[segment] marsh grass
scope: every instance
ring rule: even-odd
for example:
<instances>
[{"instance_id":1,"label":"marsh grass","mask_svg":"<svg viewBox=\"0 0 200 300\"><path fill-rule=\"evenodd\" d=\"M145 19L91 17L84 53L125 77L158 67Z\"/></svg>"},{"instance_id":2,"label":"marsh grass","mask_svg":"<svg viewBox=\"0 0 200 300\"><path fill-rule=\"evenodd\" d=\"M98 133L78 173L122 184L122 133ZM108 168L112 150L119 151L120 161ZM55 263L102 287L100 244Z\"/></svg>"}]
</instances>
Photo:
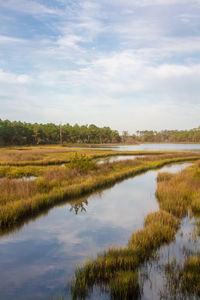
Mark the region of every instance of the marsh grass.
<instances>
[{"instance_id":1,"label":"marsh grass","mask_svg":"<svg viewBox=\"0 0 200 300\"><path fill-rule=\"evenodd\" d=\"M147 215L144 224L144 229L138 231L132 235L128 243L127 247L118 249L112 248L97 257L97 259L87 261L82 267L77 268L74 281L71 284L72 298L77 299L91 292L94 284L104 285L108 287L111 295L115 295L115 299L134 299L135 295L141 291L138 285L138 279L129 285L126 280L118 281L118 275L123 273L134 274L133 278L137 277L137 271L139 266L150 258L153 253L163 244L168 244L174 239L182 218L187 214L190 208L193 213L197 212L200 206L200 164L196 163L193 167L190 167L177 174L159 173L157 180L157 190L156 192L160 207L158 212ZM195 258L185 264L184 269L176 275L182 278L182 290L186 289L189 293L194 292L194 287L196 288L195 292L199 293L200 281L200 260ZM193 279L192 289L189 290L190 283ZM115 287L118 286L113 294L113 281ZM169 158L163 160L169 162ZM161 162L157 162L157 166L160 165ZM151 162L154 163L154 158Z\"/></svg>"},{"instance_id":2,"label":"marsh grass","mask_svg":"<svg viewBox=\"0 0 200 300\"><path fill-rule=\"evenodd\" d=\"M81 149L77 149L58 147L42 147L24 147L20 149L16 148L0 148L0 166L6 166L8 165L13 166L17 166L40 165L52 165L65 163L69 163L74 153L83 153L87 154L91 158L95 158L101 155L107 155L113 151L109 150L105 150L99 151L100 150Z\"/></svg>"},{"instance_id":3,"label":"marsh grass","mask_svg":"<svg viewBox=\"0 0 200 300\"><path fill-rule=\"evenodd\" d=\"M163 153L147 152L148 156L135 159L97 165L94 163L98 157L114 156L112 151L88 151L88 149L75 151L60 148L44 149L37 149L28 150L9 150L29 153L20 161L18 153L10 154L10 160L1 163L9 165L0 168L0 174L4 174L6 178L0 180L0 230L11 228L30 217L35 216L50 207L58 203L83 196L132 176L140 174L152 169L157 169L167 164L198 160L200 156L187 153ZM184 172L180 178L165 174L158 177L158 188L157 193L161 210L146 217L143 229L132 235L127 246L119 249L111 248L106 252L98 256L96 260L90 260L82 267L77 269L74 280L71 284L73 298L82 298L92 291L94 285L99 285L103 289L109 289L112 299L131 299L140 293L138 282L137 270L140 264L151 257L152 253L162 244L171 242L179 225L180 218L186 213L189 206L194 210L198 210L198 192L191 192L191 187L199 187L199 167L197 163L191 185L185 184L186 176ZM34 181L17 180L12 178L28 175L40 176ZM67 166L50 166L54 164L59 164L68 162ZM39 158L39 160L30 159L29 155ZM124 152L123 155L130 155L130 152ZM144 151L139 153L144 156ZM115 155L123 154L115 152ZM12 165L20 165L17 167Z\"/></svg>"},{"instance_id":4,"label":"marsh grass","mask_svg":"<svg viewBox=\"0 0 200 300\"><path fill-rule=\"evenodd\" d=\"M109 164L95 165L91 168L90 167L83 172L77 167L72 168L59 166L49 167L43 170L42 175L32 182L25 182L21 180L17 182L13 179L3 180L4 184L0 185L1 200L0 209L0 225L1 229L14 226L29 216L34 216L44 209L52 206L60 202L77 198L86 195L104 187L110 186L117 182L118 182L131 176L135 176L151 169L159 168L166 164L175 162L192 161L199 158L197 157L180 157L161 159L159 155L157 161L154 156L151 157L148 157L148 162L143 159L140 159L121 161Z\"/></svg>"},{"instance_id":5,"label":"marsh grass","mask_svg":"<svg viewBox=\"0 0 200 300\"><path fill-rule=\"evenodd\" d=\"M181 289L184 291L182 292L186 292L190 294L194 294L200 296L200 257L194 256L193 257L189 257L185 262L182 270L180 272L179 270L179 275L181 278Z\"/></svg>"},{"instance_id":6,"label":"marsh grass","mask_svg":"<svg viewBox=\"0 0 200 300\"><path fill-rule=\"evenodd\" d=\"M26 199L31 196L33 196L36 192L37 191L34 182L28 181L22 179L20 183L18 182L20 181L16 180L3 179L1 180L0 181L0 207L9 203L13 203L18 200L21 199Z\"/></svg>"},{"instance_id":7,"label":"marsh grass","mask_svg":"<svg viewBox=\"0 0 200 300\"><path fill-rule=\"evenodd\" d=\"M138 298L140 294L140 290L138 280L138 275L136 271L119 271L113 279L111 279L109 284L110 286L110 298L113 299L117 299L121 300L128 299L136 299Z\"/></svg>"},{"instance_id":8,"label":"marsh grass","mask_svg":"<svg viewBox=\"0 0 200 300\"><path fill-rule=\"evenodd\" d=\"M156 194L159 202L160 208L165 210L169 212L178 217L183 217L187 214L188 208L193 212L191 213L196 213L200 212L200 172L199 163L194 166L188 168L177 174L170 174L162 173L158 175L157 182L158 182Z\"/></svg>"},{"instance_id":9,"label":"marsh grass","mask_svg":"<svg viewBox=\"0 0 200 300\"><path fill-rule=\"evenodd\" d=\"M200 201L200 164L198 161L196 164L188 168L177 174L170 174L170 176L161 173L158 177L157 194L161 208L166 210L179 218L181 218L187 214L190 209L190 214L196 217L195 223L197 227L197 233L196 230L193 238L196 242L199 238L199 223ZM196 253L191 255L189 252L183 265L177 263L176 260L170 262L165 266L166 272L168 275L168 284L174 295L178 295L182 298L196 299L200 297L200 254L198 249L194 249Z\"/></svg>"},{"instance_id":10,"label":"marsh grass","mask_svg":"<svg viewBox=\"0 0 200 300\"><path fill-rule=\"evenodd\" d=\"M107 149L103 150L96 149L78 148L74 148L55 146L35 146L33 147L23 147L19 148L15 147L5 148L0 148L0 166L28 166L32 165L36 166L40 166L57 165L70 162L72 158L75 153L88 155L87 156L91 159L105 158L107 157L119 155L152 155L156 156L161 155L168 155L168 159L169 158L175 155L179 156L193 156L197 153L188 152L182 153L174 151L170 152L162 151L115 151Z\"/></svg>"},{"instance_id":11,"label":"marsh grass","mask_svg":"<svg viewBox=\"0 0 200 300\"><path fill-rule=\"evenodd\" d=\"M170 261L164 266L166 285L166 292L165 290L162 296L162 299L176 299L199 299L200 295L200 260L199 256L193 255L195 256L187 257L183 265L177 262L176 257Z\"/></svg>"},{"instance_id":12,"label":"marsh grass","mask_svg":"<svg viewBox=\"0 0 200 300\"><path fill-rule=\"evenodd\" d=\"M179 225L179 219L164 211L160 211L149 214L145 220L145 225L144 229L137 232L132 235L127 247L116 249L118 248L112 248L100 255L94 260L88 260L81 268L77 268L75 275L75 280L71 282L71 290L73 299L85 297L91 292L94 285L99 284L101 288L102 286L109 287L110 293L115 299L132 299L141 293L138 282L137 269L141 263L148 259L157 248L162 244L171 242Z\"/></svg>"},{"instance_id":13,"label":"marsh grass","mask_svg":"<svg viewBox=\"0 0 200 300\"><path fill-rule=\"evenodd\" d=\"M36 177L42 175L42 174L45 169L45 167L39 166L26 166L20 167L22 166L17 167L7 166L0 166L0 178L7 178L11 179L12 178L18 178L34 176Z\"/></svg>"}]
</instances>

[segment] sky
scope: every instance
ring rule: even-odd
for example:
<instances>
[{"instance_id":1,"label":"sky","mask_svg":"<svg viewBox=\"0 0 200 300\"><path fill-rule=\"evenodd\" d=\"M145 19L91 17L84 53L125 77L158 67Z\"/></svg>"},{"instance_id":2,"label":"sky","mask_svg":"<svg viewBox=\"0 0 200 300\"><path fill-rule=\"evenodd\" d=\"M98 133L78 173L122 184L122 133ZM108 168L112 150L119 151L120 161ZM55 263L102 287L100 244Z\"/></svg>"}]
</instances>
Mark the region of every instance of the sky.
<instances>
[{"instance_id":1,"label":"sky","mask_svg":"<svg viewBox=\"0 0 200 300\"><path fill-rule=\"evenodd\" d=\"M119 131L126 130L133 134L136 130L190 129L200 127L200 0L67 0L0 0L0 119L47 123L93 124L101 127L108 126Z\"/></svg>"}]
</instances>

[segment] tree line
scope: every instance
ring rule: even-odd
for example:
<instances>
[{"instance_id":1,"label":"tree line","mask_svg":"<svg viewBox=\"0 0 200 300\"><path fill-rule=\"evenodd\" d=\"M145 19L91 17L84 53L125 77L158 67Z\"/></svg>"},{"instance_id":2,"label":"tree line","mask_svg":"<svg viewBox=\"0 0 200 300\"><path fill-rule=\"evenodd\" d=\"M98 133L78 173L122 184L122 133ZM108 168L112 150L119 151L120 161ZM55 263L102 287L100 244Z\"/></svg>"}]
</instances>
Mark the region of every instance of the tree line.
<instances>
[{"instance_id":1,"label":"tree line","mask_svg":"<svg viewBox=\"0 0 200 300\"><path fill-rule=\"evenodd\" d=\"M1 120L0 118L0 145L4 146L11 145L31 145L48 144L71 143L90 143L94 144L101 143L117 143L121 141L120 136L117 130L111 130L110 127L104 127L100 128L93 124L89 125L85 125L79 126L77 123L73 126L67 123L63 125L58 125L51 123L43 124L33 123L35 124L17 121Z\"/></svg>"},{"instance_id":2,"label":"tree line","mask_svg":"<svg viewBox=\"0 0 200 300\"><path fill-rule=\"evenodd\" d=\"M58 125L51 123L43 124L33 123L35 124L17 121L1 120L0 118L0 146L19 145L28 145L51 144L79 143L84 144L120 143L121 142L126 144L147 142L164 143L200 143L200 127L189 130L168 130L156 131L150 130L136 131L136 134L129 135L128 131L123 131L120 137L118 130L111 130L110 127L104 127L100 128L93 124L89 125L80 125L76 124L72 126L71 124Z\"/></svg>"},{"instance_id":3,"label":"tree line","mask_svg":"<svg viewBox=\"0 0 200 300\"><path fill-rule=\"evenodd\" d=\"M138 131L136 133L129 138L131 138L133 142L148 142L163 143L167 142L168 143L200 143L200 127L189 130L170 130L154 131L150 130Z\"/></svg>"}]
</instances>

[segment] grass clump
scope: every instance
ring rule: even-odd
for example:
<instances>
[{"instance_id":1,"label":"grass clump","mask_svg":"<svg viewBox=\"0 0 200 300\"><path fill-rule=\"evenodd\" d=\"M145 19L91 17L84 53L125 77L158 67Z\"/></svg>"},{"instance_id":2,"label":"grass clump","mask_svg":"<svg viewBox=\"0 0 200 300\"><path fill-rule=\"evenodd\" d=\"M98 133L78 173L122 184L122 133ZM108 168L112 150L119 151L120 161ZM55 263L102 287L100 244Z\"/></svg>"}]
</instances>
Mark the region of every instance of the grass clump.
<instances>
[{"instance_id":1,"label":"grass clump","mask_svg":"<svg viewBox=\"0 0 200 300\"><path fill-rule=\"evenodd\" d=\"M186 216L189 208L192 213L198 214L200 211L200 171L199 162L197 164L184 170L180 173L167 175L162 173L158 175L158 182L156 194L159 202L160 208L165 210L180 218Z\"/></svg>"},{"instance_id":2,"label":"grass clump","mask_svg":"<svg viewBox=\"0 0 200 300\"><path fill-rule=\"evenodd\" d=\"M178 217L184 217L187 213L189 204L191 203L191 200L193 196L193 192L191 189L187 179L190 177L190 171L188 168L187 172L181 172L181 174L171 174L168 178L165 174L164 177L161 175L158 176L158 182L156 194L161 209L162 209Z\"/></svg>"},{"instance_id":3,"label":"grass clump","mask_svg":"<svg viewBox=\"0 0 200 300\"><path fill-rule=\"evenodd\" d=\"M177 218L168 213L163 211L149 214L145 220L145 228L133 234L127 246L119 249L112 248L103 254L98 256L96 260L88 260L83 267L76 270L75 279L71 284L72 295L74 299L84 297L90 293L94 285L98 284L102 287L109 288L112 299L133 299L134 296L139 295L140 291L138 282L137 269L139 265L149 258L152 254L161 244L170 242L174 237L179 225L179 222Z\"/></svg>"},{"instance_id":4,"label":"grass clump","mask_svg":"<svg viewBox=\"0 0 200 300\"><path fill-rule=\"evenodd\" d=\"M163 173L159 173L157 177L157 182L170 180L172 178L173 174L165 172L161 172Z\"/></svg>"},{"instance_id":5,"label":"grass clump","mask_svg":"<svg viewBox=\"0 0 200 300\"><path fill-rule=\"evenodd\" d=\"M111 279L109 284L110 286L110 291L111 299L117 299L121 300L128 299L137 299L140 294L140 290L138 280L138 275L136 271L121 271L116 274L115 278Z\"/></svg>"},{"instance_id":6,"label":"grass clump","mask_svg":"<svg viewBox=\"0 0 200 300\"><path fill-rule=\"evenodd\" d=\"M200 214L200 192L196 193L193 197L193 199L191 203L191 209L194 215L195 215L199 216Z\"/></svg>"},{"instance_id":7,"label":"grass clump","mask_svg":"<svg viewBox=\"0 0 200 300\"><path fill-rule=\"evenodd\" d=\"M180 275L182 278L181 283L181 287L184 293L185 292L186 292L190 294L195 294L199 296L200 296L200 257L194 256L189 258L185 261L184 266L181 272L180 271Z\"/></svg>"},{"instance_id":8,"label":"grass clump","mask_svg":"<svg viewBox=\"0 0 200 300\"><path fill-rule=\"evenodd\" d=\"M200 295L200 257L196 254L187 258L183 264L177 262L175 258L169 262L165 266L165 272L167 281L166 285L167 291L170 295L172 299L199 299Z\"/></svg>"},{"instance_id":9,"label":"grass clump","mask_svg":"<svg viewBox=\"0 0 200 300\"><path fill-rule=\"evenodd\" d=\"M145 220L145 228L133 234L130 240L128 245L129 247L139 249L139 258L143 260L151 254L153 250L157 249L161 244L170 242L174 237L176 230L178 229L179 223L178 219L170 214L164 211L159 211L154 213L148 214Z\"/></svg>"}]
</instances>

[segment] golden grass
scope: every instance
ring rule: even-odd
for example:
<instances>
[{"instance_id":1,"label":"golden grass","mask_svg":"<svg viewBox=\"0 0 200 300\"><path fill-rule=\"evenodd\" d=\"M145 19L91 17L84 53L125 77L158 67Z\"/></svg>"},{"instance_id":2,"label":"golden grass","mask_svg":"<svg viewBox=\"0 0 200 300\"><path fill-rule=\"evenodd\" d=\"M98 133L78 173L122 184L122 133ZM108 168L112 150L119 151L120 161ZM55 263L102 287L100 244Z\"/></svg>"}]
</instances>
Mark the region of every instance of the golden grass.
<instances>
[{"instance_id":1,"label":"golden grass","mask_svg":"<svg viewBox=\"0 0 200 300\"><path fill-rule=\"evenodd\" d=\"M185 261L182 271L180 272L181 280L181 287L183 292L188 292L186 293L200 295L200 257L194 256L189 258Z\"/></svg>"},{"instance_id":2,"label":"golden grass","mask_svg":"<svg viewBox=\"0 0 200 300\"><path fill-rule=\"evenodd\" d=\"M108 287L112 296L113 292L113 282L118 283L118 288L114 290L116 299L130 299L135 297L135 293L139 293L138 281L134 279L134 282L129 285L126 281L118 281L118 273L123 272L133 273L133 278L137 277L137 270L140 264L149 259L153 251L165 243L170 243L174 238L180 223L181 218L187 214L189 207L193 212L199 209L200 205L200 167L198 162L195 166L188 168L177 174L159 173L157 180L157 196L159 201L160 209L158 212L149 214L146 218L144 224L144 229L138 231L131 236L127 247L118 249L113 248L100 255L94 260L90 260L76 270L75 279L71 284L72 295L74 299L79 298L91 292L95 284ZM185 265L183 275L182 288L189 289L187 282L195 281L190 285L198 290L199 286L200 275L199 268L199 257L197 262L195 259ZM187 271L192 269L191 273Z\"/></svg>"},{"instance_id":3,"label":"golden grass","mask_svg":"<svg viewBox=\"0 0 200 300\"><path fill-rule=\"evenodd\" d=\"M160 208L165 210L179 217L182 217L186 215L189 208L194 213L200 212L200 171L199 164L196 164L195 166L188 168L177 174L162 174L162 173L158 175L158 181L157 190L156 194L159 202Z\"/></svg>"},{"instance_id":4,"label":"golden grass","mask_svg":"<svg viewBox=\"0 0 200 300\"><path fill-rule=\"evenodd\" d=\"M26 199L31 196L34 196L37 190L35 185L34 182L28 181L22 179L20 182L20 184L18 180L1 179L3 180L0 180L0 207L4 205L8 205L9 203L13 203L18 200L21 199Z\"/></svg>"},{"instance_id":5,"label":"golden grass","mask_svg":"<svg viewBox=\"0 0 200 300\"><path fill-rule=\"evenodd\" d=\"M195 215L199 217L200 210L200 164L198 161L195 165L184 170L178 174L170 174L169 176L166 174L159 174L158 179L157 194L159 201L160 207L166 210L172 214L180 218L184 216L188 213L189 209L191 214ZM199 250L197 254L187 258L183 266L177 265L174 269L173 263L168 265L167 267L170 274L174 280L174 284L175 290L178 286L183 296L185 294L188 298L193 297L193 299L199 298L200 294L200 263Z\"/></svg>"},{"instance_id":6,"label":"golden grass","mask_svg":"<svg viewBox=\"0 0 200 300\"><path fill-rule=\"evenodd\" d=\"M109 164L96 165L94 168L84 171L66 167L50 167L43 170L42 175L32 182L27 182L24 180L17 181L13 179L3 179L2 183L0 186L1 201L0 208L0 228L12 227L21 222L26 218L37 214L44 209L52 206L60 202L83 196L100 188L108 186L131 176L134 176L150 169L158 168L170 163L186 161L198 159L198 157L179 157L164 159L155 160L155 155L152 158L148 157L148 161L146 161L142 158L133 160L121 161Z\"/></svg>"},{"instance_id":7,"label":"golden grass","mask_svg":"<svg viewBox=\"0 0 200 300\"><path fill-rule=\"evenodd\" d=\"M42 175L43 171L47 168L46 167L42 166L26 166L20 167L22 166L17 167L13 166L0 166L0 178L20 178L24 177L37 176L35 177Z\"/></svg>"},{"instance_id":8,"label":"golden grass","mask_svg":"<svg viewBox=\"0 0 200 300\"><path fill-rule=\"evenodd\" d=\"M112 156L119 155L164 155L168 155L168 159L169 158L175 155L179 156L190 156L197 155L194 153L185 152L181 153L176 151L169 152L165 151L115 151L107 149L102 150L87 148L77 148L64 147L58 146L44 146L22 147L16 147L0 148L0 166L26 166L33 165L38 166L45 165L53 165L67 163L72 159L74 153L83 153L87 155L90 159L94 159Z\"/></svg>"}]
</instances>

